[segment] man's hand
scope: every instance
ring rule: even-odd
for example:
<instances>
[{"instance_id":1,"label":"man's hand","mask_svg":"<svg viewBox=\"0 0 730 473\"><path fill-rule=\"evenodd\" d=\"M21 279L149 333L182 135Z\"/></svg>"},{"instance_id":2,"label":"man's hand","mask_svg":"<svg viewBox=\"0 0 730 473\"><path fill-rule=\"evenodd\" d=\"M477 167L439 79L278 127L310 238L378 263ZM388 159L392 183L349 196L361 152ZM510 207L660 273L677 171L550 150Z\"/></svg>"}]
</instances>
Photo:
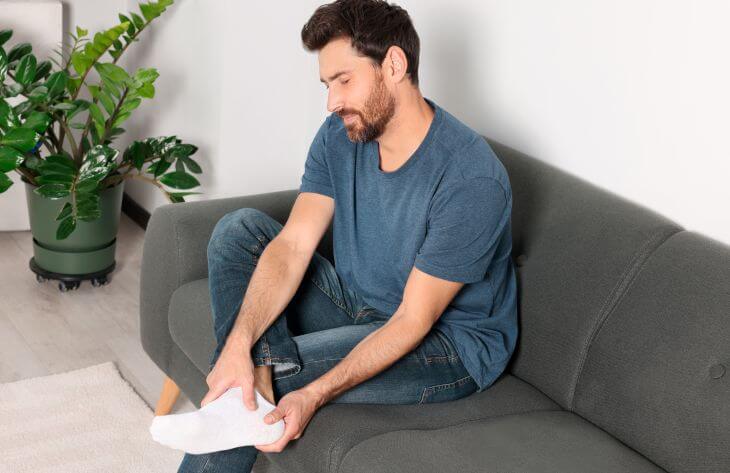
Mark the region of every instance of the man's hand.
<instances>
[{"instance_id":1,"label":"man's hand","mask_svg":"<svg viewBox=\"0 0 730 473\"><path fill-rule=\"evenodd\" d=\"M285 423L285 430L283 435L275 442L269 444L259 445L254 445L254 447L263 452L281 452L291 439L298 439L301 435L314 414L321 404L320 399L316 394L309 390L303 388L285 394L279 401L278 405L263 420L268 424L272 424L283 418Z\"/></svg>"},{"instance_id":2,"label":"man's hand","mask_svg":"<svg viewBox=\"0 0 730 473\"><path fill-rule=\"evenodd\" d=\"M251 410L257 410L254 389L254 367L250 352L243 344L231 342L226 344L214 366L205 380L210 389L201 402L201 408L227 391L231 387L241 386L243 395L243 403Z\"/></svg>"}]
</instances>

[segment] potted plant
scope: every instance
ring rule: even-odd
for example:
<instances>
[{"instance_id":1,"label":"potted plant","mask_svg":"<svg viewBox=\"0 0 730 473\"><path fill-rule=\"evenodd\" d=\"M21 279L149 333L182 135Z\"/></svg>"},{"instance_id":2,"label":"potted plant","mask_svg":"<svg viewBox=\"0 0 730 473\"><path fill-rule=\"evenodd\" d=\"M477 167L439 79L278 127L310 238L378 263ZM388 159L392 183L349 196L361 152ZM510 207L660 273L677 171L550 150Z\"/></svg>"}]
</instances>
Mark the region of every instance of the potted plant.
<instances>
[{"instance_id":1,"label":"potted plant","mask_svg":"<svg viewBox=\"0 0 730 473\"><path fill-rule=\"evenodd\" d=\"M25 185L34 251L30 264L39 282L58 278L61 291L78 288L82 280L89 278L94 286L107 283L107 276L115 266L114 257L124 183L128 179L138 179L157 186L171 202L184 202L184 196L198 192L168 190L191 189L201 184L193 175L201 173L201 168L191 157L198 147L183 142L175 136L152 137L132 142L122 153L113 147L113 141L125 132L121 126L144 100L153 98L158 72L153 68L140 68L132 74L116 64L118 60L143 31L172 4L174 0L160 0L139 5L141 14L119 15L120 23L91 37L86 30L76 26L75 34L69 32L72 42L55 51L58 57L39 62L28 43L16 44L6 51L5 46L13 35L11 30L0 30L0 193L5 192L13 183L6 173L17 172Z\"/></svg>"}]
</instances>

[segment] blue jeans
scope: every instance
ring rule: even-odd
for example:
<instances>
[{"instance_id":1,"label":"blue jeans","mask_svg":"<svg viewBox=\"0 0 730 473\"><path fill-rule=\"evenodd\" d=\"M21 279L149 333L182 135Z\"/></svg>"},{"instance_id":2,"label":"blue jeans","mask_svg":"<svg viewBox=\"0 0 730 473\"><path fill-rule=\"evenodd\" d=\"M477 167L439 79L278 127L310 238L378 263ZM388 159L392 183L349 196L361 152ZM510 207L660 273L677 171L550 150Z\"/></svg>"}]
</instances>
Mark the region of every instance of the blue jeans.
<instances>
[{"instance_id":1,"label":"blue jeans","mask_svg":"<svg viewBox=\"0 0 730 473\"><path fill-rule=\"evenodd\" d=\"M315 252L299 287L287 307L257 341L251 349L252 360L255 366L271 365L274 396L276 403L285 394L303 387L331 369L341 360L366 336L384 325L391 315L378 311L345 285L331 263L319 253ZM462 398L476 391L477 385L464 367L450 339L433 327L419 345L385 370L333 398L331 403L416 404L442 402ZM216 224L207 248L210 293L217 347L210 359L210 370L214 367L239 312L245 291L264 248L281 230L282 225L264 212L251 208L242 208L225 214ZM250 472L259 451L252 445L198 455L185 454L178 472Z\"/></svg>"}]
</instances>

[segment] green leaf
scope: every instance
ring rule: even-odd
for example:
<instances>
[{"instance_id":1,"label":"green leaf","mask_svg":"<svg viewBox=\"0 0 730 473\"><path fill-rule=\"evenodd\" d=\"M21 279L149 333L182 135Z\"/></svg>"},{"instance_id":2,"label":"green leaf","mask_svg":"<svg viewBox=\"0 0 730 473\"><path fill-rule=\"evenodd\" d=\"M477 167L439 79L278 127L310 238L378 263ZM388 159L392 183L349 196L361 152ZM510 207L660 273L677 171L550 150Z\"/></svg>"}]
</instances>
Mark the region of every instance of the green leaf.
<instances>
[{"instance_id":1,"label":"green leaf","mask_svg":"<svg viewBox=\"0 0 730 473\"><path fill-rule=\"evenodd\" d=\"M65 167L74 172L76 171L76 165L74 161L70 157L62 155L54 154L55 155L50 155L45 158L45 162L60 165Z\"/></svg>"},{"instance_id":2,"label":"green leaf","mask_svg":"<svg viewBox=\"0 0 730 473\"><path fill-rule=\"evenodd\" d=\"M73 216L69 216L61 221L61 223L58 228L56 234L56 240L62 240L66 238L73 232L76 227L76 220Z\"/></svg>"},{"instance_id":3,"label":"green leaf","mask_svg":"<svg viewBox=\"0 0 730 473\"><path fill-rule=\"evenodd\" d=\"M75 175L67 175L55 173L50 174L42 175L36 177L37 182L42 185L49 184L58 183L63 184L67 184L71 185L75 179Z\"/></svg>"},{"instance_id":4,"label":"green leaf","mask_svg":"<svg viewBox=\"0 0 730 473\"><path fill-rule=\"evenodd\" d=\"M131 114L130 112L125 112L127 113L121 113L117 116L112 124L112 128L117 127L127 119L128 119Z\"/></svg>"},{"instance_id":5,"label":"green leaf","mask_svg":"<svg viewBox=\"0 0 730 473\"><path fill-rule=\"evenodd\" d=\"M2 47L0 47L0 83L1 85L4 80L8 69L9 63L9 62L6 54Z\"/></svg>"},{"instance_id":6,"label":"green leaf","mask_svg":"<svg viewBox=\"0 0 730 473\"><path fill-rule=\"evenodd\" d=\"M23 153L13 148L5 146L0 146L0 172L4 173L11 171L15 169L23 163L24 157Z\"/></svg>"},{"instance_id":7,"label":"green leaf","mask_svg":"<svg viewBox=\"0 0 730 473\"><path fill-rule=\"evenodd\" d=\"M6 87L5 97L9 97L8 98L16 96L22 92L24 88L22 84L20 84L15 83L7 86Z\"/></svg>"},{"instance_id":8,"label":"green leaf","mask_svg":"<svg viewBox=\"0 0 730 473\"><path fill-rule=\"evenodd\" d=\"M134 99L126 100L120 108L120 113L127 113L132 111L137 108L140 104L141 103L141 99L137 98Z\"/></svg>"},{"instance_id":9,"label":"green leaf","mask_svg":"<svg viewBox=\"0 0 730 473\"><path fill-rule=\"evenodd\" d=\"M95 193L77 193L77 202L76 202L78 218L85 221L91 221L101 217L101 210L99 204L99 196Z\"/></svg>"},{"instance_id":10,"label":"green leaf","mask_svg":"<svg viewBox=\"0 0 730 473\"><path fill-rule=\"evenodd\" d=\"M110 63L98 63L94 66L99 73L102 79L110 81L118 84L121 83L125 83L131 80L129 74L122 68L114 64Z\"/></svg>"},{"instance_id":11,"label":"green leaf","mask_svg":"<svg viewBox=\"0 0 730 473\"><path fill-rule=\"evenodd\" d=\"M152 154L152 150L148 143L143 141L135 141L124 151L122 162L132 162L136 169L141 170L145 160Z\"/></svg>"},{"instance_id":12,"label":"green leaf","mask_svg":"<svg viewBox=\"0 0 730 473\"><path fill-rule=\"evenodd\" d=\"M30 128L39 133L43 134L46 130L51 121L51 116L45 112L33 111L23 124L24 128Z\"/></svg>"},{"instance_id":13,"label":"green leaf","mask_svg":"<svg viewBox=\"0 0 730 473\"><path fill-rule=\"evenodd\" d=\"M56 162L50 162L44 159L38 167L39 173L43 175L50 174L58 174L66 176L72 176L76 174L75 168L70 168L63 164Z\"/></svg>"},{"instance_id":14,"label":"green leaf","mask_svg":"<svg viewBox=\"0 0 730 473\"><path fill-rule=\"evenodd\" d=\"M145 98L154 98L155 90L154 86L150 83L146 83L136 90L139 94L139 95Z\"/></svg>"},{"instance_id":15,"label":"green leaf","mask_svg":"<svg viewBox=\"0 0 730 473\"><path fill-rule=\"evenodd\" d=\"M0 46L1 46L5 43L12 37L13 31L10 29L2 29L4 30L0 30Z\"/></svg>"},{"instance_id":16,"label":"green leaf","mask_svg":"<svg viewBox=\"0 0 730 473\"><path fill-rule=\"evenodd\" d=\"M162 174L171 166L171 162L165 161L166 160L161 160L151 164L147 169L147 172L152 174L156 177Z\"/></svg>"},{"instance_id":17,"label":"green leaf","mask_svg":"<svg viewBox=\"0 0 730 473\"><path fill-rule=\"evenodd\" d=\"M18 118L24 117L31 111L34 109L35 105L32 101L28 100L29 101L22 102L15 106L13 110Z\"/></svg>"},{"instance_id":18,"label":"green leaf","mask_svg":"<svg viewBox=\"0 0 730 473\"><path fill-rule=\"evenodd\" d=\"M125 23L125 22L129 24L127 31L128 35L134 35L135 31L136 33L136 28L131 19L126 16L122 14L117 15L119 16L120 22Z\"/></svg>"},{"instance_id":19,"label":"green leaf","mask_svg":"<svg viewBox=\"0 0 730 473\"><path fill-rule=\"evenodd\" d=\"M74 108L66 113L67 120L70 120L74 116L82 111L87 110L92 102L82 99L77 99L73 101Z\"/></svg>"},{"instance_id":20,"label":"green leaf","mask_svg":"<svg viewBox=\"0 0 730 473\"><path fill-rule=\"evenodd\" d=\"M114 113L115 109L115 105L113 101L109 96L109 95L104 92L100 91L98 95L99 100L102 104L108 115L110 116Z\"/></svg>"},{"instance_id":21,"label":"green leaf","mask_svg":"<svg viewBox=\"0 0 730 473\"><path fill-rule=\"evenodd\" d=\"M105 126L105 119L97 105L92 102L89 106L89 111L93 119L97 126L100 126L103 130Z\"/></svg>"},{"instance_id":22,"label":"green leaf","mask_svg":"<svg viewBox=\"0 0 730 473\"><path fill-rule=\"evenodd\" d=\"M12 184L13 186L13 181L5 174L0 174L0 193L2 193L6 191Z\"/></svg>"},{"instance_id":23,"label":"green leaf","mask_svg":"<svg viewBox=\"0 0 730 473\"><path fill-rule=\"evenodd\" d=\"M202 173L202 169L200 167L197 162L188 157L182 157L184 158L180 158L185 164L190 172L197 174L198 174Z\"/></svg>"},{"instance_id":24,"label":"green leaf","mask_svg":"<svg viewBox=\"0 0 730 473\"><path fill-rule=\"evenodd\" d=\"M0 137L0 144L7 146L10 146L22 152L30 151L35 145L38 140L38 136L34 130L26 128L15 128L8 131L4 136Z\"/></svg>"},{"instance_id":25,"label":"green leaf","mask_svg":"<svg viewBox=\"0 0 730 473\"><path fill-rule=\"evenodd\" d=\"M44 197L52 199L56 199L65 197L70 194L71 184L55 183L51 184L46 184L38 187L34 189L35 193Z\"/></svg>"},{"instance_id":26,"label":"green leaf","mask_svg":"<svg viewBox=\"0 0 730 473\"><path fill-rule=\"evenodd\" d=\"M63 102L64 103L59 103L49 106L50 109L54 111L59 110L64 111L68 111L76 109L77 107L78 106L73 103Z\"/></svg>"},{"instance_id":27,"label":"green leaf","mask_svg":"<svg viewBox=\"0 0 730 473\"><path fill-rule=\"evenodd\" d=\"M72 122L74 123L69 123L69 127L73 129L78 129L82 130L86 127L85 123L79 122Z\"/></svg>"},{"instance_id":28,"label":"green leaf","mask_svg":"<svg viewBox=\"0 0 730 473\"><path fill-rule=\"evenodd\" d=\"M70 202L66 202L61 210L55 219L56 221L61 220L71 215L72 211L72 206Z\"/></svg>"},{"instance_id":29,"label":"green leaf","mask_svg":"<svg viewBox=\"0 0 730 473\"><path fill-rule=\"evenodd\" d=\"M170 187L181 189L187 189L195 187L200 185L199 181L193 176L189 174L182 172L176 171L169 173L165 174L160 178L160 182Z\"/></svg>"},{"instance_id":30,"label":"green leaf","mask_svg":"<svg viewBox=\"0 0 730 473\"><path fill-rule=\"evenodd\" d=\"M86 29L82 29L81 27L77 26L76 29L76 33L79 39L84 37L88 34L88 30Z\"/></svg>"},{"instance_id":31,"label":"green leaf","mask_svg":"<svg viewBox=\"0 0 730 473\"><path fill-rule=\"evenodd\" d=\"M21 59L15 71L15 81L27 87L32 81L35 75L37 60L33 54L26 54Z\"/></svg>"},{"instance_id":32,"label":"green leaf","mask_svg":"<svg viewBox=\"0 0 730 473\"><path fill-rule=\"evenodd\" d=\"M71 55L71 62L78 75L83 77L90 67L96 63L100 58L109 48L118 37L127 30L128 24L122 23L111 28L103 32L96 33L91 41L87 42L83 50L74 51Z\"/></svg>"},{"instance_id":33,"label":"green leaf","mask_svg":"<svg viewBox=\"0 0 730 473\"><path fill-rule=\"evenodd\" d=\"M87 178L76 183L76 192L91 192L95 191L98 186L100 181L94 178Z\"/></svg>"},{"instance_id":34,"label":"green leaf","mask_svg":"<svg viewBox=\"0 0 730 473\"><path fill-rule=\"evenodd\" d=\"M79 171L79 180L90 178L100 180L106 176L114 164L114 160L119 152L105 145L97 145L86 154L84 161Z\"/></svg>"},{"instance_id":35,"label":"green leaf","mask_svg":"<svg viewBox=\"0 0 730 473\"><path fill-rule=\"evenodd\" d=\"M145 26L145 21L138 15L134 13L131 13L132 21L133 19L134 24L138 30L142 30Z\"/></svg>"},{"instance_id":36,"label":"green leaf","mask_svg":"<svg viewBox=\"0 0 730 473\"><path fill-rule=\"evenodd\" d=\"M2 98L0 98L0 131L5 132L11 128L18 127L20 126L20 122L14 111L6 101Z\"/></svg>"},{"instance_id":37,"label":"green leaf","mask_svg":"<svg viewBox=\"0 0 730 473\"><path fill-rule=\"evenodd\" d=\"M175 144L169 151L170 156L177 158L186 157L191 155L195 153L198 149L195 145L187 144Z\"/></svg>"},{"instance_id":38,"label":"green leaf","mask_svg":"<svg viewBox=\"0 0 730 473\"><path fill-rule=\"evenodd\" d=\"M52 64L49 60L45 60L37 64L35 75L33 79L33 83L39 81L46 77L52 68Z\"/></svg>"},{"instance_id":39,"label":"green leaf","mask_svg":"<svg viewBox=\"0 0 730 473\"><path fill-rule=\"evenodd\" d=\"M48 90L48 95L52 98L56 96L64 91L66 87L68 79L68 74L64 71L58 71L51 74L45 84L45 85Z\"/></svg>"},{"instance_id":40,"label":"green leaf","mask_svg":"<svg viewBox=\"0 0 730 473\"><path fill-rule=\"evenodd\" d=\"M9 64L10 63L19 59L24 56L32 52L32 45L26 42L22 42L24 43L19 43L9 50L7 54Z\"/></svg>"},{"instance_id":41,"label":"green leaf","mask_svg":"<svg viewBox=\"0 0 730 473\"><path fill-rule=\"evenodd\" d=\"M38 86L33 89L28 95L29 99L31 99L36 102L44 101L48 96L48 89L44 86Z\"/></svg>"}]
</instances>

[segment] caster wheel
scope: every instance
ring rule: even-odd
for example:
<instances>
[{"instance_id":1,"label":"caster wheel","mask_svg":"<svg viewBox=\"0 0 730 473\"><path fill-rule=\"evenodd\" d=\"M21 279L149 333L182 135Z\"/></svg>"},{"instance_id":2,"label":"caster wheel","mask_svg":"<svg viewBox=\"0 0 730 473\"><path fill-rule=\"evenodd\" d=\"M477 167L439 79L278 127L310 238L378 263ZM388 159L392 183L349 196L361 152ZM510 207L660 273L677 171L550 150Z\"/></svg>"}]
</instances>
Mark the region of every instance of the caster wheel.
<instances>
[{"instance_id":1,"label":"caster wheel","mask_svg":"<svg viewBox=\"0 0 730 473\"><path fill-rule=\"evenodd\" d=\"M80 282L76 282L60 281L58 286L60 291L63 292L69 292L67 291L78 289L80 286Z\"/></svg>"},{"instance_id":2,"label":"caster wheel","mask_svg":"<svg viewBox=\"0 0 730 473\"><path fill-rule=\"evenodd\" d=\"M103 277L99 277L101 278L93 278L91 281L92 286L95 287L99 287L107 284L108 282L107 278Z\"/></svg>"},{"instance_id":3,"label":"caster wheel","mask_svg":"<svg viewBox=\"0 0 730 473\"><path fill-rule=\"evenodd\" d=\"M36 274L36 279L38 283L42 283L48 280L40 274Z\"/></svg>"}]
</instances>

